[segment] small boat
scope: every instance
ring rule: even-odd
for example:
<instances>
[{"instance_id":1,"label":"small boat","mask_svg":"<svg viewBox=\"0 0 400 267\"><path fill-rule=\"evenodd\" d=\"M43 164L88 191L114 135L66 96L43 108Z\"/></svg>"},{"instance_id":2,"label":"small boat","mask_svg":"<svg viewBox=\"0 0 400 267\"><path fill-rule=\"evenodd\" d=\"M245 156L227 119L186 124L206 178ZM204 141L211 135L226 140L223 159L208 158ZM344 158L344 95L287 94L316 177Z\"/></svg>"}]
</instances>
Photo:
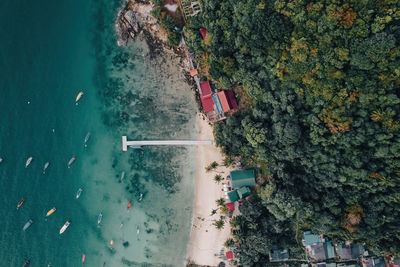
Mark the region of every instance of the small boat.
<instances>
[{"instance_id":1,"label":"small boat","mask_svg":"<svg viewBox=\"0 0 400 267\"><path fill-rule=\"evenodd\" d=\"M125 171L122 171L121 178L121 182L122 182L125 176Z\"/></svg>"},{"instance_id":2,"label":"small boat","mask_svg":"<svg viewBox=\"0 0 400 267\"><path fill-rule=\"evenodd\" d=\"M130 200L127 206L127 210L129 211L132 203L131 202Z\"/></svg>"},{"instance_id":3,"label":"small boat","mask_svg":"<svg viewBox=\"0 0 400 267\"><path fill-rule=\"evenodd\" d=\"M22 198L20 202L19 202L17 206L17 210L24 204L25 200L25 198Z\"/></svg>"},{"instance_id":4,"label":"small boat","mask_svg":"<svg viewBox=\"0 0 400 267\"><path fill-rule=\"evenodd\" d=\"M65 232L65 231L69 226L71 222L69 221L67 221L62 227L59 232L60 235Z\"/></svg>"},{"instance_id":5,"label":"small boat","mask_svg":"<svg viewBox=\"0 0 400 267\"><path fill-rule=\"evenodd\" d=\"M111 240L110 243L110 245L112 248L114 244L114 240Z\"/></svg>"},{"instance_id":6,"label":"small boat","mask_svg":"<svg viewBox=\"0 0 400 267\"><path fill-rule=\"evenodd\" d=\"M76 198L77 200L80 196L83 190L82 188L79 188L76 194Z\"/></svg>"},{"instance_id":7,"label":"small boat","mask_svg":"<svg viewBox=\"0 0 400 267\"><path fill-rule=\"evenodd\" d=\"M91 136L91 134L89 131L85 137L85 138L84 142L86 148L87 146L87 144Z\"/></svg>"},{"instance_id":8,"label":"small boat","mask_svg":"<svg viewBox=\"0 0 400 267\"><path fill-rule=\"evenodd\" d=\"M103 215L101 212L98 217L97 223L98 223L99 226L102 220Z\"/></svg>"},{"instance_id":9,"label":"small boat","mask_svg":"<svg viewBox=\"0 0 400 267\"><path fill-rule=\"evenodd\" d=\"M82 263L84 263L86 256L84 253L82 256Z\"/></svg>"},{"instance_id":10,"label":"small boat","mask_svg":"<svg viewBox=\"0 0 400 267\"><path fill-rule=\"evenodd\" d=\"M76 98L76 105L78 105L78 102L84 94L82 91L80 92L79 92Z\"/></svg>"},{"instance_id":11,"label":"small boat","mask_svg":"<svg viewBox=\"0 0 400 267\"><path fill-rule=\"evenodd\" d=\"M24 225L23 230L24 231L25 231L33 224L33 220L32 219L28 219L30 220Z\"/></svg>"},{"instance_id":12,"label":"small boat","mask_svg":"<svg viewBox=\"0 0 400 267\"><path fill-rule=\"evenodd\" d=\"M46 217L50 216L52 214L56 211L56 209L54 206L52 209L47 212Z\"/></svg>"},{"instance_id":13,"label":"small boat","mask_svg":"<svg viewBox=\"0 0 400 267\"><path fill-rule=\"evenodd\" d=\"M78 157L74 156L69 160L68 164L68 168L70 168L70 167L74 162L77 158Z\"/></svg>"},{"instance_id":14,"label":"small boat","mask_svg":"<svg viewBox=\"0 0 400 267\"><path fill-rule=\"evenodd\" d=\"M50 165L50 162L46 162L43 168L43 174L45 174L46 170Z\"/></svg>"},{"instance_id":15,"label":"small boat","mask_svg":"<svg viewBox=\"0 0 400 267\"><path fill-rule=\"evenodd\" d=\"M137 235L139 235L140 231L140 229L138 225L137 227Z\"/></svg>"},{"instance_id":16,"label":"small boat","mask_svg":"<svg viewBox=\"0 0 400 267\"><path fill-rule=\"evenodd\" d=\"M31 163L33 159L33 157L29 157L26 162L25 168L27 168Z\"/></svg>"},{"instance_id":17,"label":"small boat","mask_svg":"<svg viewBox=\"0 0 400 267\"><path fill-rule=\"evenodd\" d=\"M0 157L0 165L3 161L3 158Z\"/></svg>"},{"instance_id":18,"label":"small boat","mask_svg":"<svg viewBox=\"0 0 400 267\"><path fill-rule=\"evenodd\" d=\"M143 193L140 193L139 200L139 202L142 201L143 197Z\"/></svg>"},{"instance_id":19,"label":"small boat","mask_svg":"<svg viewBox=\"0 0 400 267\"><path fill-rule=\"evenodd\" d=\"M26 260L23 266L24 267L28 267L30 263L30 260Z\"/></svg>"}]
</instances>

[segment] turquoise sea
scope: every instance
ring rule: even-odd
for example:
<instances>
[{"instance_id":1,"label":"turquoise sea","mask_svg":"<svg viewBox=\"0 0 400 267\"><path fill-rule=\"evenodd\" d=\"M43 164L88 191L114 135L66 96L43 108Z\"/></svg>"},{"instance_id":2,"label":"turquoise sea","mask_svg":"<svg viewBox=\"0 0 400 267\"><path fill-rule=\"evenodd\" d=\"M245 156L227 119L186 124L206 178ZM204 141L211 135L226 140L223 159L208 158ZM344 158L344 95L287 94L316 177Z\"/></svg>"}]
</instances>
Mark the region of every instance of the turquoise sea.
<instances>
[{"instance_id":1,"label":"turquoise sea","mask_svg":"<svg viewBox=\"0 0 400 267\"><path fill-rule=\"evenodd\" d=\"M195 116L196 106L193 96L178 68L178 61L171 55L154 55L141 37L126 47L117 47L114 23L123 2L110 0L47 0L29 1L1 0L0 5L0 155L5 160L0 165L0 267L21 266L29 258L32 267L45 266L69 267L80 266L183 266L190 232L194 191L195 153L194 148L166 147L146 147L140 150L121 151L121 135L128 135L129 139L167 139L196 138ZM59 230L68 219L72 223L63 235L59 235ZM93 133L87 147L83 146L87 131ZM80 91L85 92L79 104L75 106L75 98ZM35 222L24 232L22 227L30 218ZM73 154L78 158L71 168L66 167ZM45 215L54 206L58 210L46 220ZM46 161L51 163L46 174L41 173ZM74 198L78 188L84 188L80 199ZM30 155L34 158L30 166L25 169L25 163ZM97 226L97 218L100 211L104 214L101 224ZM17 211L16 206L23 197L27 200ZM130 200L133 204L129 212L126 207ZM81 262L82 254L86 254L85 263ZM121 179L123 170L126 176Z\"/></svg>"}]
</instances>

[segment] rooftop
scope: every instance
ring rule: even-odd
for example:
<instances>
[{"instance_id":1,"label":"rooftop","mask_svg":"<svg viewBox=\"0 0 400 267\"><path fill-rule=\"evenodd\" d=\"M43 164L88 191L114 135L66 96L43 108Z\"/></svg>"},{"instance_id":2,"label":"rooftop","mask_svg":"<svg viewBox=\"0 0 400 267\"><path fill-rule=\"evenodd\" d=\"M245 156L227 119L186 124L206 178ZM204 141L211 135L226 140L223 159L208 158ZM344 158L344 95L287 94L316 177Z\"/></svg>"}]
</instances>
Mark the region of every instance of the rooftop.
<instances>
[{"instance_id":1,"label":"rooftop","mask_svg":"<svg viewBox=\"0 0 400 267\"><path fill-rule=\"evenodd\" d=\"M246 186L254 186L256 185L255 180L254 170L235 170L230 172L231 182L231 187L234 188L240 188Z\"/></svg>"},{"instance_id":2,"label":"rooftop","mask_svg":"<svg viewBox=\"0 0 400 267\"><path fill-rule=\"evenodd\" d=\"M205 82L201 82L200 85L201 93L204 97L212 95L211 94L211 87L209 81L203 81Z\"/></svg>"}]
</instances>

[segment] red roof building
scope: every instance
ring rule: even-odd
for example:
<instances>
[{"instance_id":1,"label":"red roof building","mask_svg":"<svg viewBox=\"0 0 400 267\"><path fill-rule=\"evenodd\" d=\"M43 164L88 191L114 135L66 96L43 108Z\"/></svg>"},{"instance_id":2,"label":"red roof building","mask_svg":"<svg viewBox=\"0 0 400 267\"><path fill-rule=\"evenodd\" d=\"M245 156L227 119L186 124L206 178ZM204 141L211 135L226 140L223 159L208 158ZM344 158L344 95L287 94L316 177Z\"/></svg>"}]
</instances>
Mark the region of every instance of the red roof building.
<instances>
[{"instance_id":1,"label":"red roof building","mask_svg":"<svg viewBox=\"0 0 400 267\"><path fill-rule=\"evenodd\" d=\"M234 256L232 251L229 251L225 253L227 259L233 259Z\"/></svg>"},{"instance_id":2,"label":"red roof building","mask_svg":"<svg viewBox=\"0 0 400 267\"><path fill-rule=\"evenodd\" d=\"M200 29L200 32L204 41L205 37L206 39L207 32L206 27L205 29L204 27Z\"/></svg>"},{"instance_id":3,"label":"red roof building","mask_svg":"<svg viewBox=\"0 0 400 267\"><path fill-rule=\"evenodd\" d=\"M211 89L209 81L204 81L206 82L201 82L200 85L201 93L203 97L211 96Z\"/></svg>"},{"instance_id":4,"label":"red roof building","mask_svg":"<svg viewBox=\"0 0 400 267\"><path fill-rule=\"evenodd\" d=\"M214 102L211 96L212 95L205 96L201 95L201 100L204 111L204 112L208 112L214 110Z\"/></svg>"},{"instance_id":5,"label":"red roof building","mask_svg":"<svg viewBox=\"0 0 400 267\"><path fill-rule=\"evenodd\" d=\"M218 92L218 96L220 100L221 104L222 107L224 112L231 111L229 110L237 109L237 104L232 90L223 90L225 91L220 91Z\"/></svg>"},{"instance_id":6,"label":"red roof building","mask_svg":"<svg viewBox=\"0 0 400 267\"><path fill-rule=\"evenodd\" d=\"M228 207L229 211L231 212L235 210L235 204L232 202L229 203L228 204L227 202L226 207Z\"/></svg>"}]
</instances>

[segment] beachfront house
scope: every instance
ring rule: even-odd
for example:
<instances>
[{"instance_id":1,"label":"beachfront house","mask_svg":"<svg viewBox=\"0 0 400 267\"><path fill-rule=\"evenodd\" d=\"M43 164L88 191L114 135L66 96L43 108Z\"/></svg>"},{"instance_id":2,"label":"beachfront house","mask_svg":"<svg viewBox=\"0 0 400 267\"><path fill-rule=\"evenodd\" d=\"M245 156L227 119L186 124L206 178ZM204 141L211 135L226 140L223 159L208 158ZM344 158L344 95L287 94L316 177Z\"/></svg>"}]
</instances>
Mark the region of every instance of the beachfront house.
<instances>
[{"instance_id":1,"label":"beachfront house","mask_svg":"<svg viewBox=\"0 0 400 267\"><path fill-rule=\"evenodd\" d=\"M231 186L233 188L238 189L242 187L251 187L256 185L255 179L255 175L254 170L250 169L251 170L235 170L230 172Z\"/></svg>"},{"instance_id":2,"label":"beachfront house","mask_svg":"<svg viewBox=\"0 0 400 267\"><path fill-rule=\"evenodd\" d=\"M335 249L332 243L331 242L326 240L323 236L319 236L314 234L310 231L305 231L307 232L304 232L303 244L305 245L306 249L306 254L310 259L313 262L319 262L335 258Z\"/></svg>"},{"instance_id":3,"label":"beachfront house","mask_svg":"<svg viewBox=\"0 0 400 267\"><path fill-rule=\"evenodd\" d=\"M350 243L336 245L337 256L342 260L356 260L362 256L365 252L366 251L363 245L356 244L352 243L348 242Z\"/></svg>"},{"instance_id":4,"label":"beachfront house","mask_svg":"<svg viewBox=\"0 0 400 267\"><path fill-rule=\"evenodd\" d=\"M257 185L256 184L255 179L254 170L235 170L230 172L230 182L229 180L230 185L234 190L227 193L228 197L231 202L240 201L238 200L244 199L251 194L250 188L248 187Z\"/></svg>"},{"instance_id":5,"label":"beachfront house","mask_svg":"<svg viewBox=\"0 0 400 267\"><path fill-rule=\"evenodd\" d=\"M212 87L211 89L210 81L204 81L199 83L200 97L201 102L203 107L203 109L210 122L214 123L221 120L226 119L226 114L229 114L236 110L238 106L232 90L228 90L213 92Z\"/></svg>"},{"instance_id":6,"label":"beachfront house","mask_svg":"<svg viewBox=\"0 0 400 267\"><path fill-rule=\"evenodd\" d=\"M284 261L289 259L289 254L287 249L277 248L279 247L274 247L270 250L269 254L269 258L271 262Z\"/></svg>"},{"instance_id":7,"label":"beachfront house","mask_svg":"<svg viewBox=\"0 0 400 267\"><path fill-rule=\"evenodd\" d=\"M362 259L362 266L365 267L384 267L386 266L385 261L383 257L367 257Z\"/></svg>"}]
</instances>

